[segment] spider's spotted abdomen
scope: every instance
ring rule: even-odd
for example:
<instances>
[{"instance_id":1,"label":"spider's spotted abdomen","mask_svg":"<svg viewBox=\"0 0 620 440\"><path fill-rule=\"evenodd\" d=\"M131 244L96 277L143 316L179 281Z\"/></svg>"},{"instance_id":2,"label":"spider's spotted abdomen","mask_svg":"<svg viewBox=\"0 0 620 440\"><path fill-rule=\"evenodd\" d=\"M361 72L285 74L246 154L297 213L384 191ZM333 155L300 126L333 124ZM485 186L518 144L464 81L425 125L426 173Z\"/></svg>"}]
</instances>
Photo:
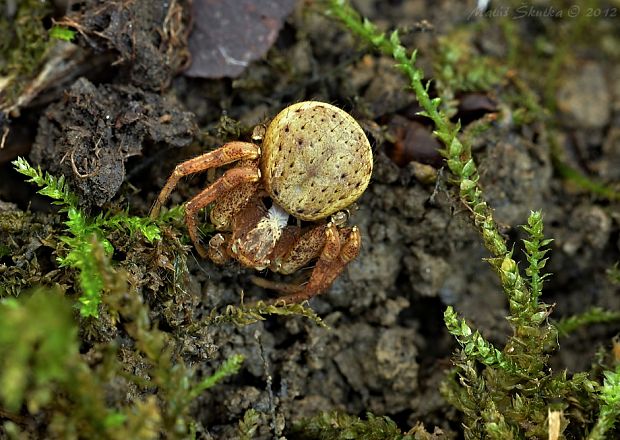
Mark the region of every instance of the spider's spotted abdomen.
<instances>
[{"instance_id":1,"label":"spider's spotted abdomen","mask_svg":"<svg viewBox=\"0 0 620 440\"><path fill-rule=\"evenodd\" d=\"M361 196L368 185L372 171L372 152L368 139L359 124L346 112L329 104L313 101L308 101L291 105L280 112L268 126L263 140L261 166L267 190L276 203L292 215L300 219L310 221L321 219L347 207Z\"/></svg>"}]
</instances>

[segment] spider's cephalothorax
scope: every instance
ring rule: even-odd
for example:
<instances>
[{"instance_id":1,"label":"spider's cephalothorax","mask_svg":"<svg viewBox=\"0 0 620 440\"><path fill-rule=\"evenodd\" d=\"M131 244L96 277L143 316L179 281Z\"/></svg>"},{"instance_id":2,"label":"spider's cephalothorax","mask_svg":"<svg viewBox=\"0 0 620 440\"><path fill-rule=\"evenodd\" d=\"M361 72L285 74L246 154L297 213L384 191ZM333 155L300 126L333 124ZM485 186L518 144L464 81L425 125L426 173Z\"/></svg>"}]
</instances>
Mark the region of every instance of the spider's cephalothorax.
<instances>
[{"instance_id":1,"label":"spider's cephalothorax","mask_svg":"<svg viewBox=\"0 0 620 440\"><path fill-rule=\"evenodd\" d=\"M157 216L161 207L182 176L239 161L219 178L187 203L185 211L189 234L200 255L220 264L232 258L249 267L290 274L318 260L307 284L300 286L258 280L258 284L288 293L283 299L288 302L302 301L324 291L359 252L361 238L357 227L347 227L343 210L360 197L368 185L372 170L372 154L369 142L359 124L343 110L323 102L309 101L291 105L280 112L267 127L261 146L244 142L229 142L218 149L179 164L166 183L154 205L151 215ZM210 219L219 232L210 240L207 249L200 243L196 221L198 211L213 202ZM311 224L302 226L301 221L290 222L289 215Z\"/></svg>"}]
</instances>

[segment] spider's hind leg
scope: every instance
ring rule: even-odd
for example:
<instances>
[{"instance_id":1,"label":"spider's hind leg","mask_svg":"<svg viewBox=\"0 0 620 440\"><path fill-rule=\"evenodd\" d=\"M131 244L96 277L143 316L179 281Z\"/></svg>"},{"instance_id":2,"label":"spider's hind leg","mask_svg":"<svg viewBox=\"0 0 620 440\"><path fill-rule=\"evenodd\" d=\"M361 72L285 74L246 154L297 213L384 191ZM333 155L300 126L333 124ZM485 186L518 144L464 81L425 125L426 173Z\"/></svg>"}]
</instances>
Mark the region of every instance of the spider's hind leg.
<instances>
[{"instance_id":1,"label":"spider's hind leg","mask_svg":"<svg viewBox=\"0 0 620 440\"><path fill-rule=\"evenodd\" d=\"M358 227L340 229L330 222L324 230L325 240L317 262L307 283L301 286L284 283L274 282L253 276L253 282L262 287L286 293L286 295L275 299L274 302L297 303L307 300L327 290L344 269L350 261L358 256L361 245L361 236Z\"/></svg>"}]
</instances>

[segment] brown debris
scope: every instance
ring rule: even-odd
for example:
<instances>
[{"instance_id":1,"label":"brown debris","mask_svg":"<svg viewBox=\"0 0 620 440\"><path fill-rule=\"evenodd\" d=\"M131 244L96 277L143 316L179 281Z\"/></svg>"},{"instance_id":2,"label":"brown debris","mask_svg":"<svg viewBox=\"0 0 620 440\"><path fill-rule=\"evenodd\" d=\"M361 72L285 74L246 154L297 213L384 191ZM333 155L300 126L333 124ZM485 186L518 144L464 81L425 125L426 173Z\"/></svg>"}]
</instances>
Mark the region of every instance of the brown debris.
<instances>
[{"instance_id":1,"label":"brown debris","mask_svg":"<svg viewBox=\"0 0 620 440\"><path fill-rule=\"evenodd\" d=\"M386 153L390 159L400 167L403 167L412 161L418 162L429 165L440 167L442 163L442 158L439 153L440 145L428 128L419 122L413 121L399 115L395 115L390 120L388 124L388 130L394 139L393 142L388 144L386 148Z\"/></svg>"},{"instance_id":2,"label":"brown debris","mask_svg":"<svg viewBox=\"0 0 620 440\"><path fill-rule=\"evenodd\" d=\"M189 61L189 53L187 49L187 40L189 32L189 1L175 0L168 2L153 2L149 0L96 0L85 3L82 10L61 20L58 24L76 29L80 36L76 41L97 51L113 50L120 53L116 63L129 69L129 78L134 85L153 90L161 90L166 88L174 75L185 67Z\"/></svg>"}]
</instances>

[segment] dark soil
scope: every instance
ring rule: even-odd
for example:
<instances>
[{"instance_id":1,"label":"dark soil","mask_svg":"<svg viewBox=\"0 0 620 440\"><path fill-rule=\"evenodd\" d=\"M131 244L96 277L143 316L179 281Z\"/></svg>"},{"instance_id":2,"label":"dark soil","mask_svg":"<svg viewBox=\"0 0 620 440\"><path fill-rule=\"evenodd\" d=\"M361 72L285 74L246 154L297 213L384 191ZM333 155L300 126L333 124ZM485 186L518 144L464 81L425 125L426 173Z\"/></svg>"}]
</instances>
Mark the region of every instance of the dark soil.
<instances>
[{"instance_id":1,"label":"dark soil","mask_svg":"<svg viewBox=\"0 0 620 440\"><path fill-rule=\"evenodd\" d=\"M119 66L83 77L44 105L34 103L13 120L0 175L0 210L31 209L18 220L29 232L9 231L25 249L12 270L3 260L3 270L39 283L48 283L54 262L43 244L27 236L45 233L46 200L32 201L32 191L12 169L9 160L29 153L31 161L67 178L84 205L95 212L111 203L128 204L132 213L144 216L176 163L233 139L250 140L253 125L265 122L290 103L308 99L330 102L350 112L368 132L375 154L373 180L351 214L350 223L360 226L364 242L360 255L326 293L309 303L331 328L325 330L302 318L274 318L241 328L230 325L209 327L200 340L185 337L183 357L203 375L234 353L247 356L242 373L199 398L195 411L204 438L234 438L238 422L249 407L271 414L271 425L261 426L258 438L279 438L298 419L335 408L356 415L389 415L405 430L421 420L430 430L438 425L448 437L460 438L459 416L439 395L439 384L451 366L450 357L457 346L443 325L443 310L450 304L489 339L500 343L509 333L507 304L495 275L484 260L489 255L439 160L429 121L416 115L418 104L391 59L370 54L339 25L301 2L283 24L275 44L263 59L252 63L235 79L201 79L175 74L186 62L170 56L183 44L187 16L177 14L172 41L153 43L148 21L158 22L164 12L151 12L151 1L135 2L129 15L119 15L112 2L91 2L71 19L82 24L80 46L117 55ZM470 125L492 114L495 119L487 131L473 138L474 157L479 164L485 196L520 259L521 225L531 210L543 209L547 236L553 237L544 301L555 305L553 318L558 319L594 306L620 311L620 295L605 273L620 257L620 212L618 202L596 195L559 176L552 154L558 148L562 159L576 169L604 183L620 187L620 80L618 36L608 32L610 20L591 18L586 33L611 35L612 40L580 39L562 60L557 78L533 78L533 72L548 72L549 57L535 51L496 83L484 90L455 90L455 117ZM404 28L403 41L420 52L420 63L432 78L439 37L462 43L462 34L477 55L490 56L508 66L509 50L499 17L470 18L474 3L358 0L357 9L384 29ZM187 315L197 319L214 308L239 303L241 291L250 299L274 297L250 282L252 272L232 264L220 268L189 250L190 279L171 309L158 303L157 280L145 276L140 287L152 310L152 318L173 335ZM598 347L607 346L618 328L610 325L585 329L564 340L554 367L576 371L588 368ZM571 30L569 18L526 17L511 22L517 43L526 48L543 39L551 55L562 49L552 36ZM209 173L182 181L167 206L182 204L214 177ZM526 91L538 95L548 111L517 120ZM101 337L85 338L86 345L118 335L101 323ZM127 254L148 265L138 250L126 249ZM139 16L139 32L124 33Z\"/></svg>"}]
</instances>

